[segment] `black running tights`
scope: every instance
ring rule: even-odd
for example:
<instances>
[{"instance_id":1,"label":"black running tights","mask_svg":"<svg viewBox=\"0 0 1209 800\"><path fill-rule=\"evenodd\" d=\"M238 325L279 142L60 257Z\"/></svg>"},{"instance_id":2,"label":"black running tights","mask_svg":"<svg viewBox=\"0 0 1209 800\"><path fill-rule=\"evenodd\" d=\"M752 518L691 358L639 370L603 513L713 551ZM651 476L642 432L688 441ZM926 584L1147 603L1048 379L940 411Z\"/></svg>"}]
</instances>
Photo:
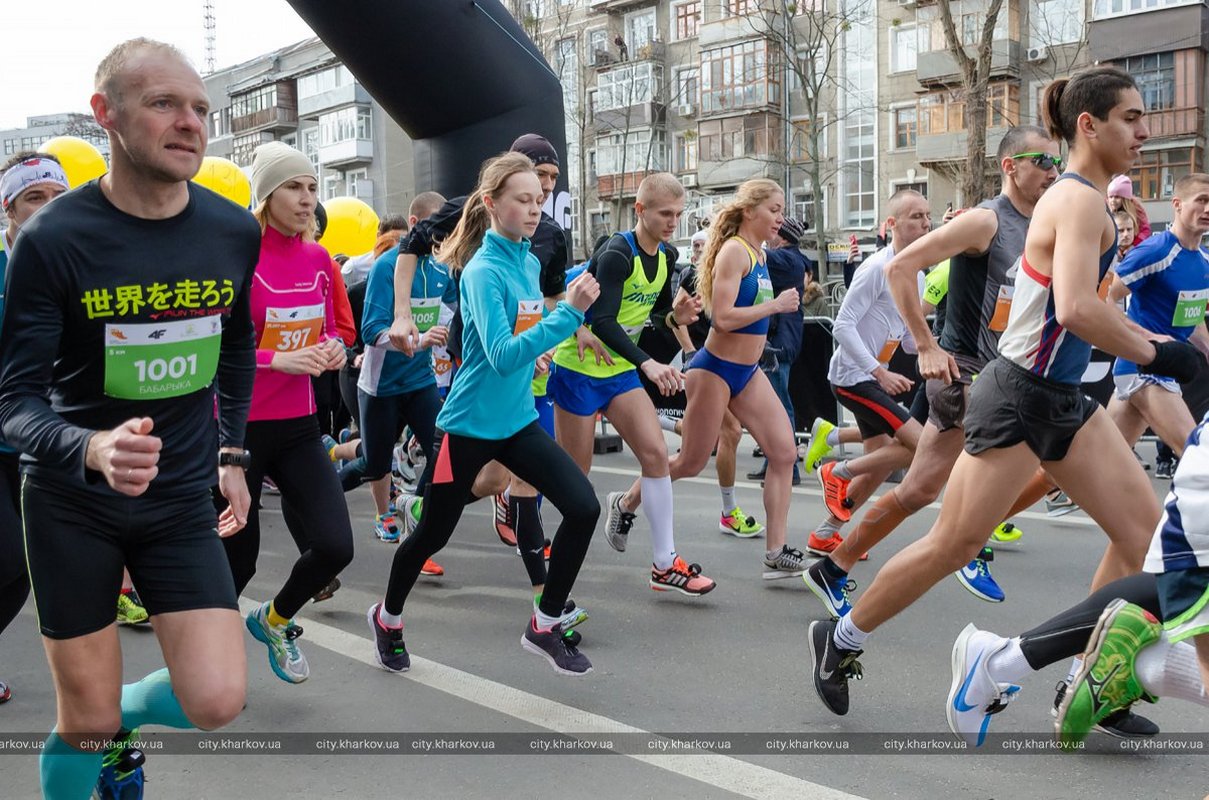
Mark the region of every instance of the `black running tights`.
<instances>
[{"instance_id":1,"label":"black running tights","mask_svg":"<svg viewBox=\"0 0 1209 800\"><path fill-rule=\"evenodd\" d=\"M23 608L30 589L20 510L20 494L18 464L19 454L4 452L0 454L0 634Z\"/></svg>"}]
</instances>

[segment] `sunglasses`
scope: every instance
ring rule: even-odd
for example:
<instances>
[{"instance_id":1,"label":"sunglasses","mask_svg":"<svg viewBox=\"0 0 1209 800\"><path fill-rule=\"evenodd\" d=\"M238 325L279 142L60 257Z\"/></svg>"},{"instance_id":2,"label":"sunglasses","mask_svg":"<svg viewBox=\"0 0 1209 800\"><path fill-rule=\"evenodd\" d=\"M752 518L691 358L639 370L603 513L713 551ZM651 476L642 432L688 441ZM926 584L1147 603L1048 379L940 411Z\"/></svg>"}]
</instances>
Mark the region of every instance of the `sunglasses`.
<instances>
[{"instance_id":1,"label":"sunglasses","mask_svg":"<svg viewBox=\"0 0 1209 800\"><path fill-rule=\"evenodd\" d=\"M1010 157L1013 159L1019 159L1026 158L1030 160L1043 171L1047 171L1054 167L1061 169L1064 160L1059 156L1055 156L1047 153L1033 152L1017 154Z\"/></svg>"}]
</instances>

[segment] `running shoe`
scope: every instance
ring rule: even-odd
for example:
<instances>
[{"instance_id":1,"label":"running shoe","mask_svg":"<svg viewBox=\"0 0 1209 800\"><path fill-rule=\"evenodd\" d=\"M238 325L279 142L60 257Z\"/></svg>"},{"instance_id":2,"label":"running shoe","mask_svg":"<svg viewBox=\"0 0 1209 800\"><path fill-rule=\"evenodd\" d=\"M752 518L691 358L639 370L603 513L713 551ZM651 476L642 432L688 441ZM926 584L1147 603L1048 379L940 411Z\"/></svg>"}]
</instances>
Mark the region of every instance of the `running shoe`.
<instances>
[{"instance_id":1,"label":"running shoe","mask_svg":"<svg viewBox=\"0 0 1209 800\"><path fill-rule=\"evenodd\" d=\"M421 444L415 435L411 435L407 440L406 445L406 454L408 462L417 475L422 473L427 461L427 457Z\"/></svg>"},{"instance_id":2,"label":"running shoe","mask_svg":"<svg viewBox=\"0 0 1209 800\"><path fill-rule=\"evenodd\" d=\"M1157 459L1155 463L1155 477L1161 479L1165 479L1169 480L1173 478L1178 464L1178 459Z\"/></svg>"},{"instance_id":3,"label":"running shoe","mask_svg":"<svg viewBox=\"0 0 1209 800\"><path fill-rule=\"evenodd\" d=\"M1114 713L1127 708L1138 699L1157 700L1146 693L1134 670L1136 656L1143 649L1159 640L1163 629L1157 619L1148 611L1119 598L1109 603L1101 615L1089 639L1089 648L1058 708L1055 730L1059 744L1065 748L1072 748L1085 739L1090 731Z\"/></svg>"},{"instance_id":4,"label":"running shoe","mask_svg":"<svg viewBox=\"0 0 1209 800\"><path fill-rule=\"evenodd\" d=\"M808 640L812 666L813 679L816 692L826 707L836 715L845 715L849 709L848 679L862 679L863 669L857 658L864 652L840 649L834 642L834 632L837 624L834 620L816 621L811 622L808 631Z\"/></svg>"},{"instance_id":5,"label":"running shoe","mask_svg":"<svg viewBox=\"0 0 1209 800\"><path fill-rule=\"evenodd\" d=\"M400 495L401 502L397 501L399 509L398 515L402 518L407 536L412 535L418 526L422 513L423 499L415 495Z\"/></svg>"},{"instance_id":6,"label":"running shoe","mask_svg":"<svg viewBox=\"0 0 1209 800\"><path fill-rule=\"evenodd\" d=\"M636 517L635 513L624 511L620 505L625 492L613 492L607 496L607 514L605 532L606 540L611 547L618 552L625 552L629 533Z\"/></svg>"},{"instance_id":7,"label":"running shoe","mask_svg":"<svg viewBox=\"0 0 1209 800\"><path fill-rule=\"evenodd\" d=\"M764 559L764 570L762 576L764 580L774 580L800 576L805 570L805 556L802 551L790 547L786 544L782 546L781 550L771 559L766 555Z\"/></svg>"},{"instance_id":8,"label":"running shoe","mask_svg":"<svg viewBox=\"0 0 1209 800\"><path fill-rule=\"evenodd\" d=\"M324 433L321 437L322 444L326 453L327 453L330 461L335 465L338 471L343 466L343 461L337 458L335 451L339 444L334 438Z\"/></svg>"},{"instance_id":9,"label":"running shoe","mask_svg":"<svg viewBox=\"0 0 1209 800\"><path fill-rule=\"evenodd\" d=\"M722 514L720 518L719 529L722 533L728 534L740 538L752 538L763 532L764 528L754 517L746 515L737 505L730 514Z\"/></svg>"},{"instance_id":10,"label":"running shoe","mask_svg":"<svg viewBox=\"0 0 1209 800\"><path fill-rule=\"evenodd\" d=\"M275 495L280 495L280 490L272 479L265 477L262 481L262 494Z\"/></svg>"},{"instance_id":11,"label":"running shoe","mask_svg":"<svg viewBox=\"0 0 1209 800\"><path fill-rule=\"evenodd\" d=\"M410 669L410 658L403 639L403 628L387 628L382 625L378 617L381 604L377 603L370 607L367 613L367 621L373 635L375 644L375 662L384 670L390 672L404 672Z\"/></svg>"},{"instance_id":12,"label":"running shoe","mask_svg":"<svg viewBox=\"0 0 1209 800\"><path fill-rule=\"evenodd\" d=\"M117 609L116 620L119 624L134 625L145 623L149 620L148 612L140 603L136 595L132 592L120 592L117 601Z\"/></svg>"},{"instance_id":13,"label":"running shoe","mask_svg":"<svg viewBox=\"0 0 1209 800\"><path fill-rule=\"evenodd\" d=\"M557 621L564 633L588 620L589 616L587 610L577 605L573 599L569 598L564 605L562 613ZM534 598L533 605L533 613L536 618L541 596L539 595Z\"/></svg>"},{"instance_id":14,"label":"running shoe","mask_svg":"<svg viewBox=\"0 0 1209 800\"><path fill-rule=\"evenodd\" d=\"M494 514L493 524L495 533L504 544L516 548L517 541L513 523L510 513L510 505L503 493L495 494L493 502Z\"/></svg>"},{"instance_id":15,"label":"running shoe","mask_svg":"<svg viewBox=\"0 0 1209 800\"><path fill-rule=\"evenodd\" d=\"M994 559L992 548L984 547L982 551L967 565L954 574L965 588L976 596L988 602L997 603L1004 602L1005 594L991 575L988 563Z\"/></svg>"},{"instance_id":16,"label":"running shoe","mask_svg":"<svg viewBox=\"0 0 1209 800\"><path fill-rule=\"evenodd\" d=\"M376 515L374 523L374 534L380 540L387 543L396 544L401 540L401 532L399 528L398 520L392 515L388 513L384 514Z\"/></svg>"},{"instance_id":17,"label":"running shoe","mask_svg":"<svg viewBox=\"0 0 1209 800\"><path fill-rule=\"evenodd\" d=\"M1009 644L1009 640L976 628L972 623L962 630L954 644L951 657L952 679L946 709L946 716L950 730L973 747L980 747L984 742L992 715L999 713L1021 691L1018 685L994 682L986 667L990 658Z\"/></svg>"},{"instance_id":18,"label":"running shoe","mask_svg":"<svg viewBox=\"0 0 1209 800\"><path fill-rule=\"evenodd\" d=\"M812 531L808 538L807 551L813 555L820 556L825 556L835 551L844 540L842 536L837 532L832 534L830 538L822 538ZM863 553L858 560L863 561L867 561L869 557L869 553Z\"/></svg>"},{"instance_id":19,"label":"running shoe","mask_svg":"<svg viewBox=\"0 0 1209 800\"><path fill-rule=\"evenodd\" d=\"M130 731L122 729L114 738L104 751L100 774L92 796L97 800L143 800L145 755L137 746L137 729Z\"/></svg>"},{"instance_id":20,"label":"running shoe","mask_svg":"<svg viewBox=\"0 0 1209 800\"><path fill-rule=\"evenodd\" d=\"M284 626L274 626L269 623L267 617L270 603L266 602L247 615L246 626L255 638L266 646L270 665L276 675L284 681L292 683L301 683L309 677L309 666L307 660L298 647L295 640L301 636L303 629L299 626L290 623Z\"/></svg>"},{"instance_id":21,"label":"running shoe","mask_svg":"<svg viewBox=\"0 0 1209 800\"><path fill-rule=\"evenodd\" d=\"M1048 494L1045 499L1045 504L1047 516L1054 518L1061 517L1074 511L1078 510L1078 506L1074 503L1064 491L1057 489Z\"/></svg>"},{"instance_id":22,"label":"running shoe","mask_svg":"<svg viewBox=\"0 0 1209 800\"><path fill-rule=\"evenodd\" d=\"M406 448L404 444L397 444L393 450L392 463L392 473L402 481L407 484L415 486L417 480L417 473L407 459Z\"/></svg>"},{"instance_id":23,"label":"running shoe","mask_svg":"<svg viewBox=\"0 0 1209 800\"><path fill-rule=\"evenodd\" d=\"M853 507L852 501L847 497L847 489L851 481L835 475L836 462L829 462L818 470L817 475L823 491L824 502L830 514L842 522L846 522L851 519Z\"/></svg>"},{"instance_id":24,"label":"running shoe","mask_svg":"<svg viewBox=\"0 0 1209 800\"><path fill-rule=\"evenodd\" d=\"M427 558L421 569L421 575L432 577L444 576L445 572L444 568L430 558Z\"/></svg>"},{"instance_id":25,"label":"running shoe","mask_svg":"<svg viewBox=\"0 0 1209 800\"><path fill-rule=\"evenodd\" d=\"M837 620L851 611L850 594L856 587L856 582L848 578L833 580L828 576L823 567L823 559L819 559L809 566L803 576L803 580L807 586L823 604L832 618Z\"/></svg>"},{"instance_id":26,"label":"running shoe","mask_svg":"<svg viewBox=\"0 0 1209 800\"><path fill-rule=\"evenodd\" d=\"M399 499L405 496L393 479L388 482L388 513L392 514L397 514L399 506Z\"/></svg>"},{"instance_id":27,"label":"running shoe","mask_svg":"<svg viewBox=\"0 0 1209 800\"><path fill-rule=\"evenodd\" d=\"M357 436L351 428L346 427L340 430L337 437L339 443L343 444L348 442Z\"/></svg>"},{"instance_id":28,"label":"running shoe","mask_svg":"<svg viewBox=\"0 0 1209 800\"><path fill-rule=\"evenodd\" d=\"M0 680L0 704L8 702L11 698L11 691L9 686L4 682Z\"/></svg>"},{"instance_id":29,"label":"running shoe","mask_svg":"<svg viewBox=\"0 0 1209 800\"><path fill-rule=\"evenodd\" d=\"M825 419L816 418L812 424L808 449L803 460L803 466L808 474L812 474L821 464L822 460L832 451L833 447L827 443L827 438L831 431L835 430L836 426Z\"/></svg>"},{"instance_id":30,"label":"running shoe","mask_svg":"<svg viewBox=\"0 0 1209 800\"><path fill-rule=\"evenodd\" d=\"M523 649L543 657L555 671L568 676L580 677L592 671L592 666L588 658L581 653L564 635L565 630L561 622L546 629L539 629L536 616L531 614L531 618L521 639Z\"/></svg>"},{"instance_id":31,"label":"running shoe","mask_svg":"<svg viewBox=\"0 0 1209 800\"><path fill-rule=\"evenodd\" d=\"M992 533L990 539L997 544L1015 543L1022 537L1023 531L1013 523L1005 521L998 525Z\"/></svg>"},{"instance_id":32,"label":"running shoe","mask_svg":"<svg viewBox=\"0 0 1209 800\"><path fill-rule=\"evenodd\" d=\"M1093 729L1118 739L1141 738L1147 738L1155 736L1160 732L1159 726L1149 719L1133 712L1131 708L1127 708L1112 713L1097 725ZM1068 688L1066 681L1062 679L1055 687L1056 693L1051 713L1055 717Z\"/></svg>"},{"instance_id":33,"label":"running shoe","mask_svg":"<svg viewBox=\"0 0 1209 800\"><path fill-rule=\"evenodd\" d=\"M660 570L653 565L649 584L652 589L658 591L665 591L674 590L688 596L700 596L708 593L714 589L716 585L715 581L701 574L702 568L698 563L688 564L679 556L675 556L672 566L664 570Z\"/></svg>"},{"instance_id":34,"label":"running shoe","mask_svg":"<svg viewBox=\"0 0 1209 800\"><path fill-rule=\"evenodd\" d=\"M334 577L327 585L312 597L312 602L317 603L331 599L334 595L341 587L341 583L338 577Z\"/></svg>"}]
</instances>

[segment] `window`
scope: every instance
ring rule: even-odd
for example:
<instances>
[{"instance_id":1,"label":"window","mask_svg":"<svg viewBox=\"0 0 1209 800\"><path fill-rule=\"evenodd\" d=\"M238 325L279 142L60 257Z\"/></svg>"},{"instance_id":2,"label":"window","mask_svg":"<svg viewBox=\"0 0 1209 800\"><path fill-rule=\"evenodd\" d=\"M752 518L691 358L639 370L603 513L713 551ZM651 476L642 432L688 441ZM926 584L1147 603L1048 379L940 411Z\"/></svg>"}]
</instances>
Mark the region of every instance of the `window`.
<instances>
[{"instance_id":1,"label":"window","mask_svg":"<svg viewBox=\"0 0 1209 800\"><path fill-rule=\"evenodd\" d=\"M989 84L987 92L988 107L987 112L987 124L989 128L997 128L1012 127L1018 125L1020 121L1019 106L1019 90L1017 86L1003 83Z\"/></svg>"},{"instance_id":2,"label":"window","mask_svg":"<svg viewBox=\"0 0 1209 800\"><path fill-rule=\"evenodd\" d=\"M658 38L656 31L656 16L654 8L647 11L637 12L627 16L625 20L625 37L629 52L631 57L636 57L641 49Z\"/></svg>"},{"instance_id":3,"label":"window","mask_svg":"<svg viewBox=\"0 0 1209 800\"><path fill-rule=\"evenodd\" d=\"M344 179L338 174L324 175L321 200L329 200L335 197L340 196L344 193Z\"/></svg>"},{"instance_id":4,"label":"window","mask_svg":"<svg viewBox=\"0 0 1209 800\"><path fill-rule=\"evenodd\" d=\"M338 65L325 70L300 77L297 82L299 99L313 96L354 83L353 75L344 65Z\"/></svg>"},{"instance_id":5,"label":"window","mask_svg":"<svg viewBox=\"0 0 1209 800\"><path fill-rule=\"evenodd\" d=\"M723 0L723 10L725 15L730 16L745 16L756 10L757 0Z\"/></svg>"},{"instance_id":6,"label":"window","mask_svg":"<svg viewBox=\"0 0 1209 800\"><path fill-rule=\"evenodd\" d=\"M908 190L915 191L922 195L925 199L928 197L928 184L926 180L925 181L909 182L895 182L891 185L894 192Z\"/></svg>"},{"instance_id":7,"label":"window","mask_svg":"<svg viewBox=\"0 0 1209 800\"><path fill-rule=\"evenodd\" d=\"M791 134L792 138L789 151L790 159L795 162L817 161L826 157L826 119L820 118L820 131L819 140L817 144L818 152L814 152L811 137L812 120L803 118L792 120L791 125Z\"/></svg>"},{"instance_id":8,"label":"window","mask_svg":"<svg viewBox=\"0 0 1209 800\"><path fill-rule=\"evenodd\" d=\"M256 147L265 142L267 140L259 133L255 133L247 135L235 137L232 144L233 149L232 154L232 159L238 166L249 166L252 161L253 153Z\"/></svg>"},{"instance_id":9,"label":"window","mask_svg":"<svg viewBox=\"0 0 1209 800\"><path fill-rule=\"evenodd\" d=\"M676 95L674 99L676 103L682 105L686 104L695 105L699 102L700 97L699 80L699 70L695 67L676 70Z\"/></svg>"},{"instance_id":10,"label":"window","mask_svg":"<svg viewBox=\"0 0 1209 800\"><path fill-rule=\"evenodd\" d=\"M812 194L807 193L802 195L795 195L792 202L793 216L801 222L808 233L816 230L816 219L814 198Z\"/></svg>"},{"instance_id":11,"label":"window","mask_svg":"<svg viewBox=\"0 0 1209 800\"><path fill-rule=\"evenodd\" d=\"M674 169L678 172L695 172L698 167L698 145L697 138L694 132L674 134Z\"/></svg>"},{"instance_id":12,"label":"window","mask_svg":"<svg viewBox=\"0 0 1209 800\"><path fill-rule=\"evenodd\" d=\"M573 114L579 107L579 95L580 91L579 70L576 42L574 38L565 38L557 42L555 53L555 68L559 76L560 82L563 88L564 107L567 112Z\"/></svg>"},{"instance_id":13,"label":"window","mask_svg":"<svg viewBox=\"0 0 1209 800\"><path fill-rule=\"evenodd\" d=\"M984 23L987 4L984 0L948 0L957 35L965 46L976 46L981 36ZM918 27L921 31L928 29L926 34L921 33L918 43L918 52L926 52L946 50L947 44L938 4L932 4L918 9L916 18ZM993 40L1009 39L1009 18L1013 16L1009 11L1009 4L1005 3L997 17Z\"/></svg>"},{"instance_id":14,"label":"window","mask_svg":"<svg viewBox=\"0 0 1209 800\"><path fill-rule=\"evenodd\" d=\"M4 154L7 156L15 155L17 149L18 139L6 139L4 142Z\"/></svg>"},{"instance_id":15,"label":"window","mask_svg":"<svg viewBox=\"0 0 1209 800\"><path fill-rule=\"evenodd\" d=\"M524 22L531 24L541 19L547 15L547 4L545 0L525 0L524 5Z\"/></svg>"},{"instance_id":16,"label":"window","mask_svg":"<svg viewBox=\"0 0 1209 800\"><path fill-rule=\"evenodd\" d=\"M794 67L787 70L787 78L791 92L803 91L806 95L815 90L821 88L822 82L826 80L827 60L826 42L820 39L812 43L810 47L796 50ZM802 80L805 79L807 85L803 88Z\"/></svg>"},{"instance_id":17,"label":"window","mask_svg":"<svg viewBox=\"0 0 1209 800\"><path fill-rule=\"evenodd\" d=\"M1036 0L1030 11L1030 42L1035 46L1052 46L1083 41L1084 35L1084 0Z\"/></svg>"},{"instance_id":18,"label":"window","mask_svg":"<svg viewBox=\"0 0 1209 800\"><path fill-rule=\"evenodd\" d=\"M919 101L917 115L918 133L928 135L962 132L966 126L965 102L962 90L942 90L922 96ZM1000 82L989 84L987 91L987 124L989 128L1011 127L1019 124L1019 86Z\"/></svg>"},{"instance_id":19,"label":"window","mask_svg":"<svg viewBox=\"0 0 1209 800\"><path fill-rule=\"evenodd\" d=\"M700 125L700 160L716 162L748 157L768 157L781 153L782 125L780 120L765 114L751 114L740 117L703 121Z\"/></svg>"},{"instance_id":20,"label":"window","mask_svg":"<svg viewBox=\"0 0 1209 800\"><path fill-rule=\"evenodd\" d=\"M918 109L914 106L895 108L891 110L892 148L898 150L915 148L916 144L918 121Z\"/></svg>"},{"instance_id":21,"label":"window","mask_svg":"<svg viewBox=\"0 0 1209 800\"><path fill-rule=\"evenodd\" d=\"M1174 53L1167 52L1142 56L1128 57L1118 65L1133 76L1138 85L1147 111L1156 111L1175 107L1176 87L1174 57Z\"/></svg>"},{"instance_id":22,"label":"window","mask_svg":"<svg viewBox=\"0 0 1209 800\"><path fill-rule=\"evenodd\" d=\"M770 68L769 41L755 40L702 52L701 72L702 112L707 113L780 104L779 71Z\"/></svg>"},{"instance_id":23,"label":"window","mask_svg":"<svg viewBox=\"0 0 1209 800\"><path fill-rule=\"evenodd\" d=\"M233 97L230 112L232 120L250 116L258 112L277 107L277 84L269 84L253 91Z\"/></svg>"},{"instance_id":24,"label":"window","mask_svg":"<svg viewBox=\"0 0 1209 800\"><path fill-rule=\"evenodd\" d=\"M918 38L917 30L915 25L900 25L889 29L890 45L890 69L891 73L898 72L912 71L916 69Z\"/></svg>"},{"instance_id":25,"label":"window","mask_svg":"<svg viewBox=\"0 0 1209 800\"><path fill-rule=\"evenodd\" d=\"M1132 14L1168 7L1184 5L1200 5L1203 0L1094 0L1093 15L1095 19Z\"/></svg>"},{"instance_id":26,"label":"window","mask_svg":"<svg viewBox=\"0 0 1209 800\"><path fill-rule=\"evenodd\" d=\"M875 179L876 167L876 121L878 113L876 99L876 48L877 36L874 17L869 8L862 10L854 8L843 35L842 50L838 53L846 86L841 99L844 114L838 153L839 168L838 195L842 204L841 224L846 227L870 227L875 224L877 187Z\"/></svg>"},{"instance_id":27,"label":"window","mask_svg":"<svg viewBox=\"0 0 1209 800\"><path fill-rule=\"evenodd\" d=\"M659 98L659 90L662 84L662 66L652 62L636 62L618 66L600 74L598 78L593 103L593 110L596 112L620 109L651 102Z\"/></svg>"},{"instance_id":28,"label":"window","mask_svg":"<svg viewBox=\"0 0 1209 800\"><path fill-rule=\"evenodd\" d=\"M371 113L369 108L352 106L327 114L319 116L319 135L320 147L355 139L367 140L372 138L371 129Z\"/></svg>"},{"instance_id":29,"label":"window","mask_svg":"<svg viewBox=\"0 0 1209 800\"><path fill-rule=\"evenodd\" d=\"M598 175L615 175L616 174L666 170L666 134L662 131L652 131L648 129L631 130L627 136L624 131L598 136L596 142L596 168Z\"/></svg>"},{"instance_id":30,"label":"window","mask_svg":"<svg viewBox=\"0 0 1209 800\"><path fill-rule=\"evenodd\" d=\"M683 2L672 6L673 27L673 40L680 40L692 38L698 36L702 13L700 0L691 0L687 2Z\"/></svg>"},{"instance_id":31,"label":"window","mask_svg":"<svg viewBox=\"0 0 1209 800\"><path fill-rule=\"evenodd\" d=\"M311 161L317 175L320 167L319 154L319 127L313 127L302 131L302 152Z\"/></svg>"},{"instance_id":32,"label":"window","mask_svg":"<svg viewBox=\"0 0 1209 800\"><path fill-rule=\"evenodd\" d=\"M1177 148L1175 149L1143 151L1140 155L1139 163L1135 165L1130 174L1135 188L1135 196L1142 200L1168 200L1173 196L1175 183L1180 178L1194 171L1198 171L1203 163L1200 148Z\"/></svg>"},{"instance_id":33,"label":"window","mask_svg":"<svg viewBox=\"0 0 1209 800\"><path fill-rule=\"evenodd\" d=\"M604 28L598 28L588 32L586 36L586 61L590 64L597 64L596 55L599 52L609 53L607 33Z\"/></svg>"},{"instance_id":34,"label":"window","mask_svg":"<svg viewBox=\"0 0 1209 800\"><path fill-rule=\"evenodd\" d=\"M210 134L211 138L217 138L229 135L231 134L231 110L229 107L216 110L211 113L210 126L211 130Z\"/></svg>"}]
</instances>

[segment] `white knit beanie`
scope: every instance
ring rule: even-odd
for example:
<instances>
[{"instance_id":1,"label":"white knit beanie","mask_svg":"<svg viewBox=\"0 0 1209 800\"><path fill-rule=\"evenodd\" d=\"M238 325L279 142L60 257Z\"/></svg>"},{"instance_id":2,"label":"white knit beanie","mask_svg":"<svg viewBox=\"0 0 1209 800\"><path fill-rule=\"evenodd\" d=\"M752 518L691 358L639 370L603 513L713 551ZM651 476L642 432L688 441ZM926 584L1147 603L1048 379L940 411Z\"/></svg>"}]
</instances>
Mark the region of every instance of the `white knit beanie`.
<instances>
[{"instance_id":1,"label":"white knit beanie","mask_svg":"<svg viewBox=\"0 0 1209 800\"><path fill-rule=\"evenodd\" d=\"M256 148L253 155L251 180L252 190L256 203L262 202L277 188L290 179L302 176L306 176L317 180L315 169L311 161L301 152L283 143L274 141L263 144Z\"/></svg>"}]
</instances>

